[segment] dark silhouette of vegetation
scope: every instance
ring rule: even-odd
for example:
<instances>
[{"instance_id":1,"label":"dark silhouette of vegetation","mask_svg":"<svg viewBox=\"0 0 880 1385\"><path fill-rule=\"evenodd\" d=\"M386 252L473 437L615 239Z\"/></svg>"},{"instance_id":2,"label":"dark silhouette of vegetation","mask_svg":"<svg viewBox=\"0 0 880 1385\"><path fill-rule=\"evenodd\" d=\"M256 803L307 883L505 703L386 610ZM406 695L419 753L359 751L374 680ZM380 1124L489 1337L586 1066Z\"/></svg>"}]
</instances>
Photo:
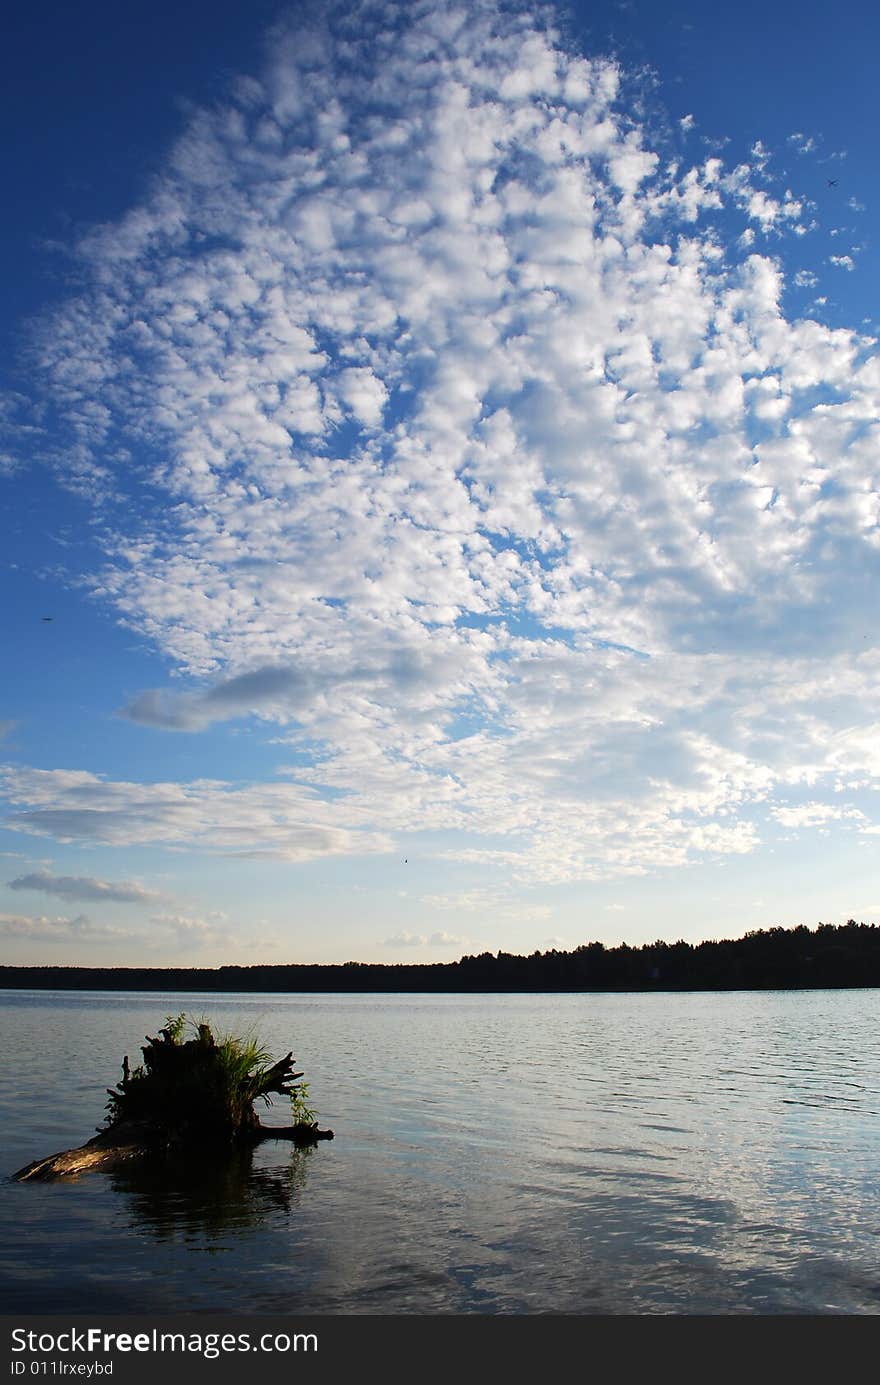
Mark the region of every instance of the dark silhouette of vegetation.
<instances>
[{"instance_id":1,"label":"dark silhouette of vegetation","mask_svg":"<svg viewBox=\"0 0 880 1385\"><path fill-rule=\"evenodd\" d=\"M188 1022L194 1035L186 1041L187 1016L169 1017L158 1038L149 1038L142 1049L143 1063L131 1071L125 1058L121 1083L108 1091L106 1128L112 1129L133 1121L148 1127L162 1144L183 1144L196 1140L237 1140L261 1129L254 1102L271 1105L271 1093L287 1097L304 1128L315 1125L312 1112L302 1111L302 1073L293 1071L292 1053L275 1063L254 1038L215 1037L207 1023Z\"/></svg>"},{"instance_id":2,"label":"dark silhouette of vegetation","mask_svg":"<svg viewBox=\"0 0 880 1385\"><path fill-rule=\"evenodd\" d=\"M738 939L691 943L658 941L637 947L590 942L570 951L537 951L528 956L487 952L446 964L373 964L369 963L226 966L207 968L0 967L0 987L36 989L251 992L456 992L730 990L880 987L880 928L851 920L842 925L823 924L751 931Z\"/></svg>"},{"instance_id":3,"label":"dark silhouette of vegetation","mask_svg":"<svg viewBox=\"0 0 880 1385\"><path fill-rule=\"evenodd\" d=\"M294 1068L292 1051L275 1063L254 1038L215 1037L207 1023L190 1021L183 1014L169 1018L156 1039L147 1035L142 1064L131 1070L127 1055L123 1061L123 1077L114 1090L109 1088L105 1126L86 1144L33 1162L14 1175L18 1180L59 1178L97 1169L113 1169L137 1161L197 1156L200 1162L217 1163L238 1145L252 1145L265 1138L284 1138L305 1146L334 1135L319 1128L314 1113L306 1104L308 1088ZM262 1126L253 1103L259 1100L270 1105L272 1093L288 1098L292 1123L286 1127ZM194 1037L183 1038L189 1028Z\"/></svg>"}]
</instances>

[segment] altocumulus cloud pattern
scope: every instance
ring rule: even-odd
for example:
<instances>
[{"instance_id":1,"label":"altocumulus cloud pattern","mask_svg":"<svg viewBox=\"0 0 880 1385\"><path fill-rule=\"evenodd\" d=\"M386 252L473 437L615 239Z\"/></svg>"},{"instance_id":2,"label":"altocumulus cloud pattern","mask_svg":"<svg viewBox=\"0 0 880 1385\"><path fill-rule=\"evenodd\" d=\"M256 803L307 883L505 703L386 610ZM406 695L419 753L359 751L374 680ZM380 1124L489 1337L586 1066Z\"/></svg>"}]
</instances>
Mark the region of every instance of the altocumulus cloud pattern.
<instances>
[{"instance_id":1,"label":"altocumulus cloud pattern","mask_svg":"<svg viewBox=\"0 0 880 1385\"><path fill-rule=\"evenodd\" d=\"M294 765L271 783L116 783L86 771L10 769L6 783L21 829L66 840L188 844L292 859L387 850L405 829L443 833L455 859L492 862L526 883L597 879L755 849L765 822L877 832L863 798L880 776L878 654L867 639L878 566L878 362L870 339L782 312L784 241L804 231L806 213L795 195L773 188L761 159L732 167L716 156L688 160L635 114L616 66L575 53L540 11L410 0L403 4L323 5L274 34L263 73L240 81L224 105L194 116L146 200L118 222L91 231L80 247L86 286L45 324L39 351L63 437L52 460L63 482L126 518L103 526L105 562L90 578L95 593L172 661L181 678L131 699L126 717L173 733L256 715Z\"/></svg>"}]
</instances>

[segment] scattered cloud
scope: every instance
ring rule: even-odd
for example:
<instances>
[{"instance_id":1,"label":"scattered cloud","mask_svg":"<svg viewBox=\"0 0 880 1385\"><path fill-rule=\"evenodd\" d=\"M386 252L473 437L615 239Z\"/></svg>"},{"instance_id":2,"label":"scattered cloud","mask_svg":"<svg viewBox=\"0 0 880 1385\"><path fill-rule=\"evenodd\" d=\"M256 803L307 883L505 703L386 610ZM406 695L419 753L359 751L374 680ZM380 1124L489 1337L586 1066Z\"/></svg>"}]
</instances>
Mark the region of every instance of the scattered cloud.
<instances>
[{"instance_id":1,"label":"scattered cloud","mask_svg":"<svg viewBox=\"0 0 880 1385\"><path fill-rule=\"evenodd\" d=\"M841 807L831 804L811 802L802 805L776 808L771 810L773 817L783 825L789 827L807 827L824 826L833 821L851 821L862 824L865 820L864 815L860 810L850 807Z\"/></svg>"},{"instance_id":2,"label":"scattered cloud","mask_svg":"<svg viewBox=\"0 0 880 1385\"><path fill-rule=\"evenodd\" d=\"M86 915L79 915L73 918L41 916L37 917L0 913L0 935L11 940L39 942L90 942L105 943L129 941L136 936L131 930L93 923Z\"/></svg>"},{"instance_id":3,"label":"scattered cloud","mask_svg":"<svg viewBox=\"0 0 880 1385\"><path fill-rule=\"evenodd\" d=\"M339 824L331 802L325 801L307 784L236 786L217 781L143 784L106 780L85 771L49 771L8 768L0 774L8 798L20 808L5 820L7 828L61 841L113 845L157 844L174 846L185 844L224 854L253 856L259 854L293 861L331 855L368 853L390 849L390 838L372 831L358 808L345 812L346 825Z\"/></svg>"},{"instance_id":4,"label":"scattered cloud","mask_svg":"<svg viewBox=\"0 0 880 1385\"><path fill-rule=\"evenodd\" d=\"M469 890L446 894L423 894L418 902L425 909L449 911L458 916L477 915L482 919L519 923L545 921L552 917L553 909L546 904L518 895L503 887L476 887Z\"/></svg>"},{"instance_id":5,"label":"scattered cloud","mask_svg":"<svg viewBox=\"0 0 880 1385\"><path fill-rule=\"evenodd\" d=\"M391 948L436 947L441 948L460 947L466 945L467 939L441 930L427 935L415 934L405 931L384 940L383 946Z\"/></svg>"},{"instance_id":6,"label":"scattered cloud","mask_svg":"<svg viewBox=\"0 0 880 1385\"><path fill-rule=\"evenodd\" d=\"M177 949L208 948L230 945L235 941L227 923L225 914L215 913L206 918L200 916L175 913L162 913L152 917L154 943L158 936L165 936Z\"/></svg>"},{"instance_id":7,"label":"scattered cloud","mask_svg":"<svg viewBox=\"0 0 880 1385\"><path fill-rule=\"evenodd\" d=\"M198 955L205 952L216 963L220 947L236 953L244 944L232 934L222 914L204 917L165 913L151 917L148 927L137 928L96 923L83 913L74 917L40 915L36 917L0 912L0 936L20 944L59 944L64 950L70 945L90 944L101 948L101 960L105 962L109 951L118 945L128 953L135 949L142 958L152 953L163 955ZM69 955L63 951L58 956Z\"/></svg>"},{"instance_id":8,"label":"scattered cloud","mask_svg":"<svg viewBox=\"0 0 880 1385\"><path fill-rule=\"evenodd\" d=\"M142 960L161 954L165 956L209 956L214 964L221 953L236 954L249 943L235 935L225 914L215 911L207 915L171 913L152 914L146 925L106 924L92 920L87 914L78 914L74 917L0 913L0 936L16 943L54 943L56 959L63 954L65 946L72 945L75 957L77 945L93 945L101 949L101 960L105 961L116 945L126 957L134 954Z\"/></svg>"},{"instance_id":9,"label":"scattered cloud","mask_svg":"<svg viewBox=\"0 0 880 1385\"><path fill-rule=\"evenodd\" d=\"M880 721L880 663L871 636L880 563L880 474L876 441L880 369L870 336L784 313L785 244L805 231L805 200L773 179L769 148L757 141L747 163L679 162L634 118L620 67L570 51L541 17L484 0L464 8L418 0L401 7L334 4L276 29L263 69L214 110L196 112L143 203L80 241L82 291L45 322L38 344L44 379L65 435L45 451L63 484L118 516L101 527L106 559L88 579L94 596L173 665L175 681L132 697L122 715L153 730L195 733L240 717L266 721L290 767L270 783L122 781L71 768L7 767L8 828L59 841L174 847L295 861L396 850L406 833L433 832L458 863L527 883L603 879L751 853L806 784L819 801L843 785L879 786L871 729ZM147 485L164 500L150 514L132 500Z\"/></svg>"},{"instance_id":10,"label":"scattered cloud","mask_svg":"<svg viewBox=\"0 0 880 1385\"><path fill-rule=\"evenodd\" d=\"M762 171L772 156L772 151L764 144L762 140L758 139L753 144L750 152L755 161L757 167Z\"/></svg>"},{"instance_id":11,"label":"scattered cloud","mask_svg":"<svg viewBox=\"0 0 880 1385\"><path fill-rule=\"evenodd\" d=\"M69 901L98 902L104 901L146 904L156 904L164 897L158 892L147 888L137 882L110 882L91 877L53 876L43 870L19 876L8 882L9 888L15 890L31 890L53 895Z\"/></svg>"},{"instance_id":12,"label":"scattered cloud","mask_svg":"<svg viewBox=\"0 0 880 1385\"><path fill-rule=\"evenodd\" d=\"M815 152L818 146L814 137L805 135L803 132L795 132L787 137L787 142L793 146L798 154L803 155Z\"/></svg>"}]
</instances>

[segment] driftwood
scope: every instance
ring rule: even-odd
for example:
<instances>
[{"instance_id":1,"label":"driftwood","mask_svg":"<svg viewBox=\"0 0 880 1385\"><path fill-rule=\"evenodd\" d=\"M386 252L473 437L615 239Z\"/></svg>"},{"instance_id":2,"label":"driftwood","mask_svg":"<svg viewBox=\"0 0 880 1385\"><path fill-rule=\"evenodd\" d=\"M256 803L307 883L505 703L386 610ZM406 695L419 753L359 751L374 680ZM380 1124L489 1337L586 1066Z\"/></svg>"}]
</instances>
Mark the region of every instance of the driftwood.
<instances>
[{"instance_id":1,"label":"driftwood","mask_svg":"<svg viewBox=\"0 0 880 1385\"><path fill-rule=\"evenodd\" d=\"M201 1161L218 1159L234 1145L250 1146L268 1139L286 1139L302 1147L333 1137L333 1131L320 1129L301 1100L291 1113L304 1117L285 1127L264 1126L258 1119L252 1103L273 1093L296 1099L308 1090L304 1083L299 1089L294 1083L304 1074L294 1071L292 1051L267 1068L260 1053L251 1059L237 1040L218 1044L206 1023L196 1026L196 1038L182 1044L183 1015L160 1031L160 1038L147 1038L143 1066L132 1072L127 1055L123 1061L123 1077L115 1089L109 1089L107 1126L85 1144L32 1162L12 1175L18 1181L72 1177L88 1171L107 1171L147 1158L155 1160L174 1152ZM224 1060L243 1056L248 1060L231 1078L224 1078Z\"/></svg>"},{"instance_id":2,"label":"driftwood","mask_svg":"<svg viewBox=\"0 0 880 1385\"><path fill-rule=\"evenodd\" d=\"M152 1132L139 1125L117 1126L101 1132L83 1145L34 1161L15 1173L12 1178L22 1182L30 1179L49 1180L95 1171L109 1171L136 1160L155 1158L161 1153ZM258 1143L271 1139L289 1140L301 1147L335 1137L332 1130L319 1129L316 1123L301 1123L284 1127L256 1126L243 1137L249 1143ZM209 1156L210 1145L193 1141L192 1153L195 1158L217 1157L216 1148Z\"/></svg>"}]
</instances>

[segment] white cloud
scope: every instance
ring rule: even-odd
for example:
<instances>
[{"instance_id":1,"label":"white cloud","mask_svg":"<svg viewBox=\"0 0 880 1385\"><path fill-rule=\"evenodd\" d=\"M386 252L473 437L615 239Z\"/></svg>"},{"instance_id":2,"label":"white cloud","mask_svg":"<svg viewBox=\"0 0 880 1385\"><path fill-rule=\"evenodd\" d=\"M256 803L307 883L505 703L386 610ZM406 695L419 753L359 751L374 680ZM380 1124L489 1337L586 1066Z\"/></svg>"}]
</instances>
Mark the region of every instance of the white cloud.
<instances>
[{"instance_id":1,"label":"white cloud","mask_svg":"<svg viewBox=\"0 0 880 1385\"><path fill-rule=\"evenodd\" d=\"M146 904L155 904L163 898L159 892L146 888L138 882L106 881L92 877L54 876L44 871L37 871L16 877L8 882L8 887L16 891L29 890L50 894L69 901L107 902L122 902Z\"/></svg>"},{"instance_id":2,"label":"white cloud","mask_svg":"<svg viewBox=\"0 0 880 1385\"><path fill-rule=\"evenodd\" d=\"M785 237L803 230L803 199L771 179L768 149L758 141L748 164L679 166L628 113L625 73L568 51L539 19L483 1L461 9L417 1L386 13L349 5L276 32L264 70L218 110L196 114L145 203L82 240L84 292L59 308L40 340L47 388L68 429L51 454L65 485L124 501L146 482L167 502L153 516L125 503L91 591L175 666L175 683L138 693L123 714L154 729L194 732L235 718L262 717L296 769L276 783L127 783L72 769L7 771L13 828L58 840L180 846L292 860L395 849L403 833L448 833L457 862L534 883L606 878L751 852L789 789L875 777L866 730L880 715L880 669L868 641L880 555L880 482L875 435L880 378L868 337L783 313ZM754 250L772 234L775 258Z\"/></svg>"},{"instance_id":3,"label":"white cloud","mask_svg":"<svg viewBox=\"0 0 880 1385\"><path fill-rule=\"evenodd\" d=\"M769 195L762 190L752 190L749 195L746 205L749 217L758 222L765 231L776 225L780 219L795 220L801 215L802 203L788 197L786 201L782 201Z\"/></svg>"},{"instance_id":4,"label":"white cloud","mask_svg":"<svg viewBox=\"0 0 880 1385\"><path fill-rule=\"evenodd\" d=\"M388 391L382 380L378 378L369 367L351 367L341 371L337 379L336 385L339 395L356 419L368 426L378 426L382 419L382 414L388 398Z\"/></svg>"},{"instance_id":5,"label":"white cloud","mask_svg":"<svg viewBox=\"0 0 880 1385\"><path fill-rule=\"evenodd\" d=\"M817 143L814 137L805 135L803 132L795 132L788 136L788 143L794 146L797 153L802 155L814 152L818 148Z\"/></svg>"},{"instance_id":6,"label":"white cloud","mask_svg":"<svg viewBox=\"0 0 880 1385\"><path fill-rule=\"evenodd\" d=\"M0 935L10 940L39 943L44 942L77 942L110 943L128 941L135 936L131 930L93 923L86 915L80 915L73 918L58 916L53 918L45 915L37 917L0 913Z\"/></svg>"},{"instance_id":7,"label":"white cloud","mask_svg":"<svg viewBox=\"0 0 880 1385\"><path fill-rule=\"evenodd\" d=\"M427 940L428 945L438 947L455 947L462 946L466 943L466 939L457 935L451 934L444 930L439 930L430 934Z\"/></svg>"},{"instance_id":8,"label":"white cloud","mask_svg":"<svg viewBox=\"0 0 880 1385\"><path fill-rule=\"evenodd\" d=\"M3 775L6 796L19 809L6 819L7 828L62 841L112 845L190 845L225 854L251 856L259 854L297 862L327 855L367 853L388 850L391 841L364 823L357 809L345 813L346 826L337 824L331 803L322 800L314 789L301 783L239 787L216 781L196 781L191 784L111 782L85 771L46 771L9 769Z\"/></svg>"},{"instance_id":9,"label":"white cloud","mask_svg":"<svg viewBox=\"0 0 880 1385\"><path fill-rule=\"evenodd\" d=\"M523 897L504 887L477 886L469 890L445 894L423 894L418 902L425 909L447 911L459 917L466 915L474 915L483 920L502 921L506 923L517 923L545 921L551 917L553 912L551 907L527 896ZM461 856L448 858L472 862L471 853L465 853ZM521 869L523 864L522 858L519 863ZM462 944L465 939L456 939ZM444 933L435 936L448 936Z\"/></svg>"},{"instance_id":10,"label":"white cloud","mask_svg":"<svg viewBox=\"0 0 880 1385\"><path fill-rule=\"evenodd\" d=\"M54 946L51 956L57 960L67 956L78 956L83 947L94 948L102 964L113 964L114 948L128 956L134 948L142 959L152 954L162 955L204 956L216 964L219 948L237 952L243 944L233 935L221 916L203 917L174 914L162 914L152 917L147 928L132 928L93 922L88 916L34 916L0 913L0 935L21 950L22 946L32 945L41 953L47 943Z\"/></svg>"},{"instance_id":11,"label":"white cloud","mask_svg":"<svg viewBox=\"0 0 880 1385\"><path fill-rule=\"evenodd\" d=\"M842 255L834 255L829 257L829 263L839 268L842 268L850 272L854 270L855 263L851 255L846 254Z\"/></svg>"},{"instance_id":12,"label":"white cloud","mask_svg":"<svg viewBox=\"0 0 880 1385\"><path fill-rule=\"evenodd\" d=\"M207 948L214 949L231 945L234 940L223 913L216 913L207 918L177 913L162 913L152 917L154 945L160 938L164 944L167 938L176 950L199 950Z\"/></svg>"},{"instance_id":13,"label":"white cloud","mask_svg":"<svg viewBox=\"0 0 880 1385\"><path fill-rule=\"evenodd\" d=\"M805 827L826 826L829 822L850 820L857 822L864 822L864 816L858 809L842 807L831 804L811 802L804 804L772 809L772 816L783 825L789 827Z\"/></svg>"}]
</instances>

